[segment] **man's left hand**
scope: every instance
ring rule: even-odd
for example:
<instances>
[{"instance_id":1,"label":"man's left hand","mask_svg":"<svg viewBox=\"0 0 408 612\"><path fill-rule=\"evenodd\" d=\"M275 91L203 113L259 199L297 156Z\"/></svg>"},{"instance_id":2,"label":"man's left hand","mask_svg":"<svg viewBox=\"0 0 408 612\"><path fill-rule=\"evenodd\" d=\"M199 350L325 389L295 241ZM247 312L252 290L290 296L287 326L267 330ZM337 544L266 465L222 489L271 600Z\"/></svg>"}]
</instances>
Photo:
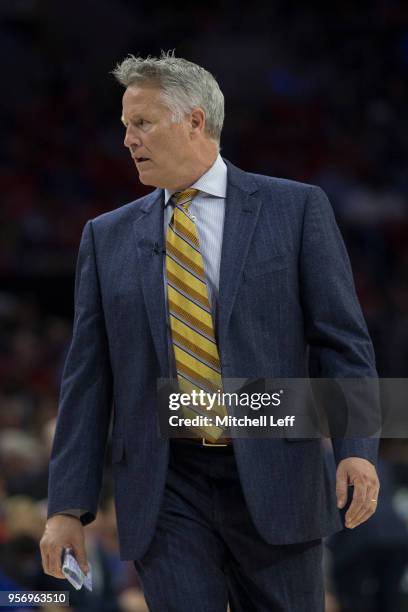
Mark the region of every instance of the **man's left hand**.
<instances>
[{"instance_id":1,"label":"man's left hand","mask_svg":"<svg viewBox=\"0 0 408 612\"><path fill-rule=\"evenodd\" d=\"M336 488L337 504L340 509L344 507L347 501L347 490L348 486L354 486L354 491L352 501L345 517L347 527L351 529L366 521L376 510L380 484L374 465L367 460L359 457L348 457L340 462L337 469L336 478Z\"/></svg>"}]
</instances>

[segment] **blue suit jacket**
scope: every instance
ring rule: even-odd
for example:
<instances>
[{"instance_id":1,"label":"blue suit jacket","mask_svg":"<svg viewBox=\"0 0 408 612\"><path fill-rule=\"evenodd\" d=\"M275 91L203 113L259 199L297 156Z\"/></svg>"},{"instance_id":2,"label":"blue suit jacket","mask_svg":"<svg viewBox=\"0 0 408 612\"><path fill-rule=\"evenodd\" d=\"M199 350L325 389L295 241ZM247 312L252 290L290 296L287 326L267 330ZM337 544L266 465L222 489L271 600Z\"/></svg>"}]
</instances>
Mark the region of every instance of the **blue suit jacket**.
<instances>
[{"instance_id":1,"label":"blue suit jacket","mask_svg":"<svg viewBox=\"0 0 408 612\"><path fill-rule=\"evenodd\" d=\"M49 514L75 507L88 510L81 518L84 525L92 521L96 514L111 414L113 409L112 455L121 559L138 559L144 554L152 538L166 480L169 442L158 437L156 387L157 377L170 377L161 257L154 255L154 244L163 244L163 190L157 189L147 196L89 221L84 228L77 262L73 337L63 375L58 422L50 465ZM296 182L247 173L229 163L225 223L222 252L217 330L223 377L307 377L309 356L313 361L316 375L323 377L376 377L372 347L355 293L349 261L328 200L320 188ZM290 441L283 439L234 439L234 448L242 486L254 523L267 542L278 544L306 541L325 536L342 528L333 488L329 483L320 439ZM367 439L334 440L336 461L349 456L360 456L376 462L377 441Z\"/></svg>"}]
</instances>

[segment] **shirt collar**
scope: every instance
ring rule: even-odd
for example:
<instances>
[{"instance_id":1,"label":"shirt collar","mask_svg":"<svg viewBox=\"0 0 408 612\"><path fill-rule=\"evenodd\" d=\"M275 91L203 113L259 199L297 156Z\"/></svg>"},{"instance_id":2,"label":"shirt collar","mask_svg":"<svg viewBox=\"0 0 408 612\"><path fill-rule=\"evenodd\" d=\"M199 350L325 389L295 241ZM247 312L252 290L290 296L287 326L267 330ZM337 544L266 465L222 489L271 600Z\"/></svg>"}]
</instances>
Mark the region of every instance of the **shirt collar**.
<instances>
[{"instance_id":1,"label":"shirt collar","mask_svg":"<svg viewBox=\"0 0 408 612\"><path fill-rule=\"evenodd\" d=\"M219 153L214 163L207 172L202 175L191 187L197 189L202 192L209 195L224 198L226 197L227 185L227 167L220 154ZM168 206L171 196L177 191L165 189L165 206Z\"/></svg>"}]
</instances>

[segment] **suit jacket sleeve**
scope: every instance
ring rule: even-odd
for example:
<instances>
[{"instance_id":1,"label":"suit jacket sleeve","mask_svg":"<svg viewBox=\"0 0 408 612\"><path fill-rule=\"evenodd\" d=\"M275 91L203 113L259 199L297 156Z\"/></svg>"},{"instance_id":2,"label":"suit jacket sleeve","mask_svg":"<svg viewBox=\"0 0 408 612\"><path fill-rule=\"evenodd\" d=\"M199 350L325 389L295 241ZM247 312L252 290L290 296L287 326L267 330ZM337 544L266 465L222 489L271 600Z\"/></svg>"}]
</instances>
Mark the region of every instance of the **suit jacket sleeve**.
<instances>
[{"instance_id":1,"label":"suit jacket sleeve","mask_svg":"<svg viewBox=\"0 0 408 612\"><path fill-rule=\"evenodd\" d=\"M50 462L49 479L49 495L48 516L72 508L82 509L81 520L84 525L95 519L102 478L105 451L109 427L112 403L112 374L96 262L92 222L90 221L84 226L77 262L75 284L75 311L72 340L63 371L57 425Z\"/></svg>"},{"instance_id":2,"label":"suit jacket sleeve","mask_svg":"<svg viewBox=\"0 0 408 612\"><path fill-rule=\"evenodd\" d=\"M301 278L301 295L310 359L314 366L314 375L323 378L377 378L373 348L356 294L349 259L328 198L319 187L311 187L304 212L302 243L300 256ZM376 463L378 447L378 439L360 437L332 439L336 462L348 457L357 455Z\"/></svg>"}]
</instances>

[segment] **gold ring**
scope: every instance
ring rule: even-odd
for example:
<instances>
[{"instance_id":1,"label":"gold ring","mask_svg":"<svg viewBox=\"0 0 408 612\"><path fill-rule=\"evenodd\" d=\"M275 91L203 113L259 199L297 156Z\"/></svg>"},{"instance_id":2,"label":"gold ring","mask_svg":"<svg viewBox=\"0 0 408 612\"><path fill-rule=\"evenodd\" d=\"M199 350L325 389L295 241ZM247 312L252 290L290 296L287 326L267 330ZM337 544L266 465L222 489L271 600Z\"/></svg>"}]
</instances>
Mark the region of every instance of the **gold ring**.
<instances>
[{"instance_id":1,"label":"gold ring","mask_svg":"<svg viewBox=\"0 0 408 612\"><path fill-rule=\"evenodd\" d=\"M371 501L375 503L377 503L377 499L372 499Z\"/></svg>"}]
</instances>

